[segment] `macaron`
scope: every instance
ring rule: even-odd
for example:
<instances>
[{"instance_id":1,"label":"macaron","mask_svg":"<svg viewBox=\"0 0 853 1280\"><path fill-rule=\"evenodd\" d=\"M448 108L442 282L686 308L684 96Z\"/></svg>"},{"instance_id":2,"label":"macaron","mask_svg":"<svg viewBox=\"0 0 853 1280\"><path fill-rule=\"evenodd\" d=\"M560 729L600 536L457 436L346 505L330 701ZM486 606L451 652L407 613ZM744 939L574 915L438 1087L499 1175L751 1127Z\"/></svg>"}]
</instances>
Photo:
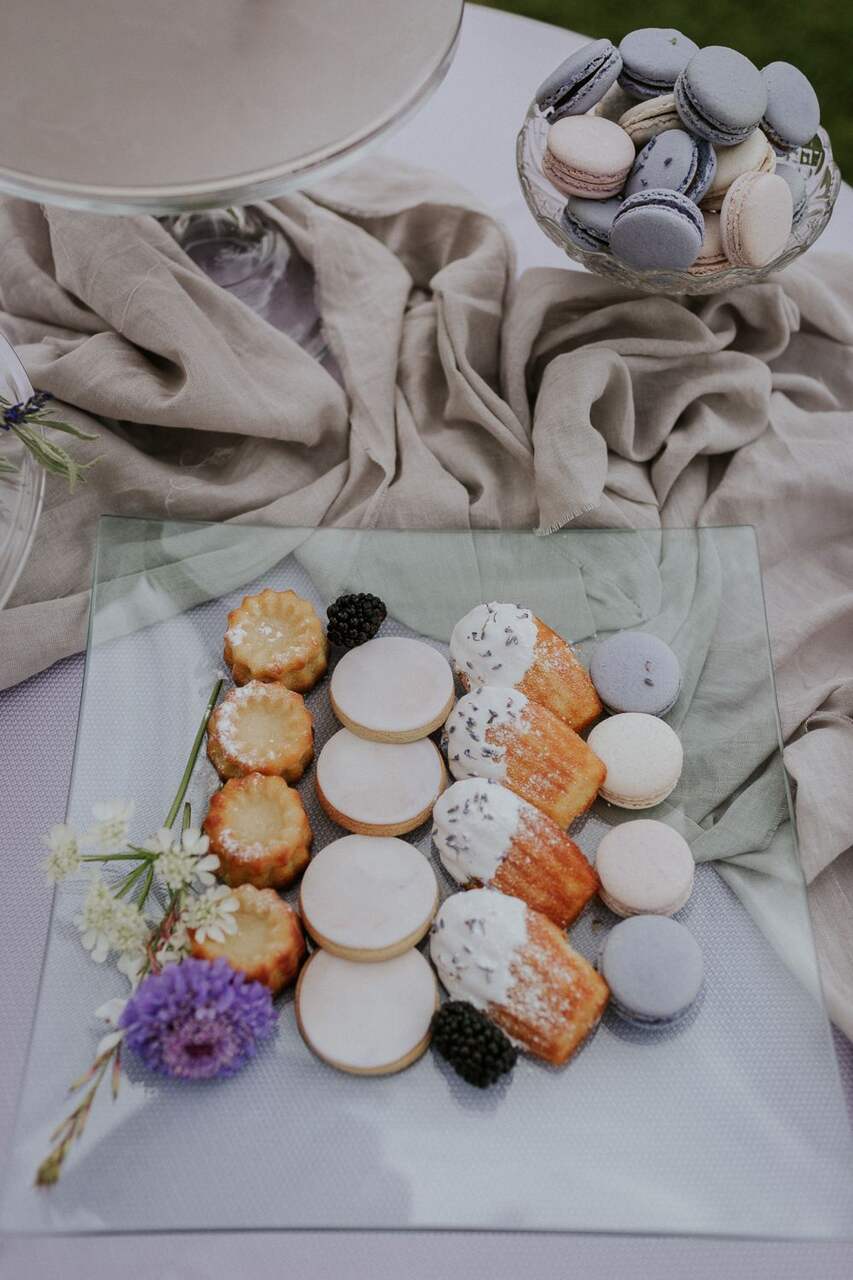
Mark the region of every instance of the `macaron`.
<instances>
[{"instance_id":1,"label":"macaron","mask_svg":"<svg viewBox=\"0 0 853 1280\"><path fill-rule=\"evenodd\" d=\"M682 122L675 105L675 98L673 94L665 94L658 97L638 103L625 112L618 120L618 124L628 135L636 146L642 147L653 137L665 130L682 127Z\"/></svg>"},{"instance_id":2,"label":"macaron","mask_svg":"<svg viewBox=\"0 0 853 1280\"><path fill-rule=\"evenodd\" d=\"M731 146L743 141L761 121L767 106L767 91L764 77L751 61L736 50L722 46L707 46L696 53L678 77L674 91L677 110L688 131L719 146Z\"/></svg>"},{"instance_id":3,"label":"macaron","mask_svg":"<svg viewBox=\"0 0 853 1280\"><path fill-rule=\"evenodd\" d=\"M578 246L589 251L602 251L608 247L611 227L614 219L621 206L622 201L620 197L603 200L593 200L572 196L568 201L561 218L563 228L567 236Z\"/></svg>"},{"instance_id":4,"label":"macaron","mask_svg":"<svg viewBox=\"0 0 853 1280\"><path fill-rule=\"evenodd\" d=\"M793 225L797 226L804 214L808 206L808 192L805 180L801 172L795 165L788 162L780 161L776 164L775 173L784 180L791 191L793 207Z\"/></svg>"},{"instance_id":5,"label":"macaron","mask_svg":"<svg viewBox=\"0 0 853 1280\"><path fill-rule=\"evenodd\" d=\"M708 211L703 213L704 219L704 234L702 246L696 260L688 269L689 273L696 276L704 276L713 275L730 266L723 249L719 213Z\"/></svg>"},{"instance_id":6,"label":"macaron","mask_svg":"<svg viewBox=\"0 0 853 1280\"><path fill-rule=\"evenodd\" d=\"M657 915L638 915L620 922L609 933L598 961L598 968L611 990L611 1008L627 1021L640 1026L662 1028L675 1024L686 1015L700 994L704 975L704 963L701 948L689 930L679 922Z\"/></svg>"},{"instance_id":7,"label":"macaron","mask_svg":"<svg viewBox=\"0 0 853 1280\"><path fill-rule=\"evenodd\" d=\"M634 100L615 82L593 109L593 114L618 123L621 116L634 105Z\"/></svg>"},{"instance_id":8,"label":"macaron","mask_svg":"<svg viewBox=\"0 0 853 1280\"><path fill-rule=\"evenodd\" d=\"M542 172L564 194L602 200L610 198L621 191L635 157L635 148L627 134L613 122L592 115L563 117L549 128Z\"/></svg>"},{"instance_id":9,"label":"macaron","mask_svg":"<svg viewBox=\"0 0 853 1280\"><path fill-rule=\"evenodd\" d=\"M721 211L721 234L723 247L730 264L740 267L762 267L769 263L781 253L788 241L793 223L793 203L791 191L784 179L774 174L746 173L734 182L725 196Z\"/></svg>"},{"instance_id":10,"label":"macaron","mask_svg":"<svg viewBox=\"0 0 853 1280\"><path fill-rule=\"evenodd\" d=\"M624 200L612 224L610 242L611 251L626 264L640 270L656 269L685 270L694 262L700 250L704 234L703 216L698 207L687 197L673 190L660 189L641 192Z\"/></svg>"},{"instance_id":11,"label":"macaron","mask_svg":"<svg viewBox=\"0 0 853 1280\"><path fill-rule=\"evenodd\" d=\"M588 737L588 746L606 766L607 774L599 793L604 800L627 809L651 808L666 799L678 784L683 764L683 751L680 740L672 728L658 717L643 713L620 713L598 723Z\"/></svg>"},{"instance_id":12,"label":"macaron","mask_svg":"<svg viewBox=\"0 0 853 1280\"><path fill-rule=\"evenodd\" d=\"M783 152L810 142L817 131L820 121L820 106L815 90L806 76L796 67L782 60L766 65L761 72L766 89L767 103L761 123L765 133L775 148Z\"/></svg>"},{"instance_id":13,"label":"macaron","mask_svg":"<svg viewBox=\"0 0 853 1280\"><path fill-rule=\"evenodd\" d=\"M732 147L720 148L716 153L715 173L702 199L702 207L718 210L727 191L734 181L743 174L749 172L772 173L777 165L776 154L762 131L757 128L742 142Z\"/></svg>"},{"instance_id":14,"label":"macaron","mask_svg":"<svg viewBox=\"0 0 853 1280\"><path fill-rule=\"evenodd\" d=\"M588 43L567 58L540 86L535 95L537 106L546 117L555 122L565 116L583 114L595 105L616 81L622 66L622 60L615 46L608 39L600 39Z\"/></svg>"},{"instance_id":15,"label":"macaron","mask_svg":"<svg viewBox=\"0 0 853 1280\"><path fill-rule=\"evenodd\" d=\"M658 189L671 189L685 194L696 203L711 182L716 166L716 157L712 145L703 139L697 140L682 129L669 129L661 132L651 139L638 154L625 185L625 195L630 196L645 190Z\"/></svg>"},{"instance_id":16,"label":"macaron","mask_svg":"<svg viewBox=\"0 0 853 1280\"><path fill-rule=\"evenodd\" d=\"M679 833L664 823L647 819L638 819L612 828L600 843L596 854L595 865L600 881L599 897L616 914L623 917L645 914L672 916L687 903L693 888L695 864L689 845Z\"/></svg>"},{"instance_id":17,"label":"macaron","mask_svg":"<svg viewBox=\"0 0 853 1280\"><path fill-rule=\"evenodd\" d=\"M676 29L648 27L627 33L619 45L622 67L618 82L622 89L636 99L647 99L672 91L678 77L692 57L698 52L698 45Z\"/></svg>"},{"instance_id":18,"label":"macaron","mask_svg":"<svg viewBox=\"0 0 853 1280\"><path fill-rule=\"evenodd\" d=\"M681 671L678 659L670 647L655 635L639 631L622 631L609 636L596 646L590 662L590 676L605 707L614 712L639 712L661 717L671 709L678 697L681 687Z\"/></svg>"}]
</instances>

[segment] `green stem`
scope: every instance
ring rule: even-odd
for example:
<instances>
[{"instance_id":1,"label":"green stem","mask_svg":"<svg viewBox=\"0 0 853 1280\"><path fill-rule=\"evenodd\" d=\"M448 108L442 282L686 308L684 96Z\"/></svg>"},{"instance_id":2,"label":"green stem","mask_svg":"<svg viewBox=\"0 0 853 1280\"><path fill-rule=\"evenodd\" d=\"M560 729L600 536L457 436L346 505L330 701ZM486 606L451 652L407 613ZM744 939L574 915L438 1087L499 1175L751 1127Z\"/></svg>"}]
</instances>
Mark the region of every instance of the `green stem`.
<instances>
[{"instance_id":1,"label":"green stem","mask_svg":"<svg viewBox=\"0 0 853 1280\"><path fill-rule=\"evenodd\" d=\"M81 861L86 862L104 862L124 860L141 861L153 861L156 856L153 852L146 850L141 850L131 853L117 853L98 855L86 855L82 856Z\"/></svg>"},{"instance_id":2,"label":"green stem","mask_svg":"<svg viewBox=\"0 0 853 1280\"><path fill-rule=\"evenodd\" d=\"M184 806L184 811L182 817L182 824L181 828L182 834L190 827L192 812L191 804L188 801Z\"/></svg>"},{"instance_id":3,"label":"green stem","mask_svg":"<svg viewBox=\"0 0 853 1280\"><path fill-rule=\"evenodd\" d=\"M152 861L148 866L146 878L143 883L141 894L138 900L137 904L141 912L144 907L151 889L153 883L154 871L154 864Z\"/></svg>"},{"instance_id":4,"label":"green stem","mask_svg":"<svg viewBox=\"0 0 853 1280\"><path fill-rule=\"evenodd\" d=\"M218 698L224 681L220 678L215 685L209 698L196 734L187 763L176 794L166 817L164 824L165 828L172 828L188 787L198 756L209 718Z\"/></svg>"},{"instance_id":5,"label":"green stem","mask_svg":"<svg viewBox=\"0 0 853 1280\"><path fill-rule=\"evenodd\" d=\"M115 894L116 899L124 896L147 870L149 874L153 875L153 863L148 863L142 862L133 870L128 874Z\"/></svg>"}]
</instances>

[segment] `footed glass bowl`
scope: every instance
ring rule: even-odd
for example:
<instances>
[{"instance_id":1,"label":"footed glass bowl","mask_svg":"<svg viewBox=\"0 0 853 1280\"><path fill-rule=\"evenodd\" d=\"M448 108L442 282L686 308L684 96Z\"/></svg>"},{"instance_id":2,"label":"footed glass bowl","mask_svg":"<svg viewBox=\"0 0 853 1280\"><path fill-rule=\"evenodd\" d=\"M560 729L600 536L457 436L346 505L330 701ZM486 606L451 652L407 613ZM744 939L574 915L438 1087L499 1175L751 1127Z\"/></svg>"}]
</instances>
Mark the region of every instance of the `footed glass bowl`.
<instances>
[{"instance_id":1,"label":"footed glass bowl","mask_svg":"<svg viewBox=\"0 0 853 1280\"><path fill-rule=\"evenodd\" d=\"M822 127L810 143L790 153L785 161L799 166L807 185L807 207L783 251L773 260L761 268L727 267L711 274L694 275L688 270L638 270L627 265L607 250L590 251L577 246L566 234L560 221L567 198L553 187L541 169L549 125L533 102L517 137L516 155L519 180L530 211L545 234L571 258L592 271L632 288L654 293L711 294L734 286L761 281L791 263L816 241L827 225L841 186L841 174L834 161L829 136Z\"/></svg>"},{"instance_id":2,"label":"footed glass bowl","mask_svg":"<svg viewBox=\"0 0 853 1280\"><path fill-rule=\"evenodd\" d=\"M29 554L41 511L45 485L45 473L11 431L0 430L0 609L4 606L16 584ZM4 337L0 336L0 394L9 403L25 402L33 393L33 388L16 353Z\"/></svg>"}]
</instances>

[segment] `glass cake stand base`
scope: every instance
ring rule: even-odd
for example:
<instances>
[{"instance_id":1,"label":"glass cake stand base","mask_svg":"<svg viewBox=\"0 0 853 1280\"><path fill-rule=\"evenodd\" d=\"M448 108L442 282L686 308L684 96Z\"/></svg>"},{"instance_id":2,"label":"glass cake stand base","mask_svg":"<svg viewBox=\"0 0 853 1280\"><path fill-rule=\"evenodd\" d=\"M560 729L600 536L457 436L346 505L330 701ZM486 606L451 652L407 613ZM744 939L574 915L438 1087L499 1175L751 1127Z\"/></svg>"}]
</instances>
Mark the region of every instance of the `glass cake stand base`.
<instances>
[{"instance_id":1,"label":"glass cake stand base","mask_svg":"<svg viewBox=\"0 0 853 1280\"><path fill-rule=\"evenodd\" d=\"M188 255L214 282L244 303L317 359L323 361L329 353L314 295L314 271L280 228L268 220L255 205L176 214L162 219L163 224Z\"/></svg>"}]
</instances>

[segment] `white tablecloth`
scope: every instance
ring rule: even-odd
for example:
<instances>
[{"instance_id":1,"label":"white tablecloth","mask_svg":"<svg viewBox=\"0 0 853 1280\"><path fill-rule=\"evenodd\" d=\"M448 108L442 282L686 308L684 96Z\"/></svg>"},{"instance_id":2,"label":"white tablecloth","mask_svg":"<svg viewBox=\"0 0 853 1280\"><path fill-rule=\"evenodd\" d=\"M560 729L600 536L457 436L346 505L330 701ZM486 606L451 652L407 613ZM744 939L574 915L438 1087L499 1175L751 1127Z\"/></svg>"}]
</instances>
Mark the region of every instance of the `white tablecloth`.
<instances>
[{"instance_id":1,"label":"white tablecloth","mask_svg":"<svg viewBox=\"0 0 853 1280\"><path fill-rule=\"evenodd\" d=\"M314 1280L432 1280L465 1276L473 1280L545 1280L619 1280L636 1277L646 1280L848 1280L853 1273L853 1244L770 1244L698 1240L580 1236L333 1232L311 1233L29 1240L9 1238L0 1243L0 1280L271 1280L300 1274ZM466 15L459 54L444 85L424 110L384 147L388 154L446 172L473 191L509 228L517 243L520 267L571 264L535 226L524 204L515 175L514 138L535 85L583 39L575 34L497 12L470 6ZM0 852L32 857L39 833L63 808L76 716L81 660L72 659L8 695L0 703L0 729L5 747L14 743L15 724L26 721L31 738L34 714L45 741L28 743L32 759L40 746L46 769L38 789L40 803L23 806L14 794L14 759L5 761L0 776L0 829L8 822L6 844L0 836ZM14 1025L0 1027L8 1065L0 1124L0 1147L8 1133L35 993L35 975L47 921L46 898L38 876L33 876L33 899L14 904L17 937L27 936L25 949L0 936L0 971L20 997ZM853 226L853 192L845 188L821 248L846 249Z\"/></svg>"}]
</instances>

